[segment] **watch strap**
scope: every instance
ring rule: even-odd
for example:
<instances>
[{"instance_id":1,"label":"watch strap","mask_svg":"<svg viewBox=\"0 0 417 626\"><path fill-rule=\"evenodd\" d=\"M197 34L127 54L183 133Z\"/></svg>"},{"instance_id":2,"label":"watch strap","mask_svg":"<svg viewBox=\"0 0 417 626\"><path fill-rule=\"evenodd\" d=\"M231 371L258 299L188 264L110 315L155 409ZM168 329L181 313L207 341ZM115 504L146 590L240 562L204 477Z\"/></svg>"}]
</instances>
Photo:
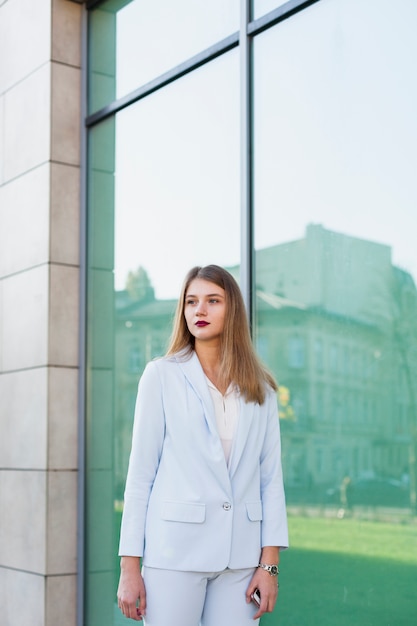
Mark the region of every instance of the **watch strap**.
<instances>
[{"instance_id":1,"label":"watch strap","mask_svg":"<svg viewBox=\"0 0 417 626\"><path fill-rule=\"evenodd\" d=\"M270 564L260 563L259 562L258 567L263 569L268 572L271 576L277 576L279 573L279 569L277 565L275 564Z\"/></svg>"}]
</instances>

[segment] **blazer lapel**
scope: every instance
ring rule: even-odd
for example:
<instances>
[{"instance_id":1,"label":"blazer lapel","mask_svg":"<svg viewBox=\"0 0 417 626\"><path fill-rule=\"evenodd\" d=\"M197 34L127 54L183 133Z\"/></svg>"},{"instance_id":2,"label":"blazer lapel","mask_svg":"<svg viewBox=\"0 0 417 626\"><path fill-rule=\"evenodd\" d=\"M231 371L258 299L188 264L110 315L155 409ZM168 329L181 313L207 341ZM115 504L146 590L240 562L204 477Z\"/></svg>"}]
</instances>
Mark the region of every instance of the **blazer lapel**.
<instances>
[{"instance_id":1,"label":"blazer lapel","mask_svg":"<svg viewBox=\"0 0 417 626\"><path fill-rule=\"evenodd\" d=\"M181 353L175 357L178 364L189 382L200 399L202 403L207 424L212 435L214 435L221 449L221 442L218 434L213 404L203 369L195 352L189 358ZM237 429L232 448L228 471L225 460L224 466L230 478L233 475L237 468L245 446L252 421L255 407L254 403L246 403L241 395L239 399L240 408Z\"/></svg>"},{"instance_id":2,"label":"blazer lapel","mask_svg":"<svg viewBox=\"0 0 417 626\"><path fill-rule=\"evenodd\" d=\"M206 380L205 375L199 360L195 352L193 352L190 358L182 357L181 353L175 357L185 376L202 402L207 423L210 431L218 436L213 404Z\"/></svg>"},{"instance_id":3,"label":"blazer lapel","mask_svg":"<svg viewBox=\"0 0 417 626\"><path fill-rule=\"evenodd\" d=\"M231 454L229 465L229 473L232 478L237 468L245 446L246 444L253 418L255 406L252 402L247 403L241 395L240 397L240 411L236 434L233 444Z\"/></svg>"},{"instance_id":4,"label":"blazer lapel","mask_svg":"<svg viewBox=\"0 0 417 626\"><path fill-rule=\"evenodd\" d=\"M213 402L211 396L203 370L197 355L193 352L192 357L185 360L181 359L181 354L176 357L177 362L192 387L202 403L204 414L210 437L210 441L213 448L213 462L215 462L218 468L218 477L231 498L232 496L230 477L217 427Z\"/></svg>"}]
</instances>

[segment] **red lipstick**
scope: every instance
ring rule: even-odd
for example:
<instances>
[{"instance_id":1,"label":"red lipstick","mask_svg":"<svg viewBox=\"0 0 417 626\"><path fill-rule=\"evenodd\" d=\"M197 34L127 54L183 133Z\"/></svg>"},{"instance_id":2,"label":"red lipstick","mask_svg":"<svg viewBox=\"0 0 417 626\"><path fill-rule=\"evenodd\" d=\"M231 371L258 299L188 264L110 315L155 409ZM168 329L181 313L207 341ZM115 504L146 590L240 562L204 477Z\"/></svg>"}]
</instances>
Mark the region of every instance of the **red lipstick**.
<instances>
[{"instance_id":1,"label":"red lipstick","mask_svg":"<svg viewBox=\"0 0 417 626\"><path fill-rule=\"evenodd\" d=\"M208 322L202 321L198 321L197 323L196 321L196 326L201 327L207 326L208 324Z\"/></svg>"}]
</instances>

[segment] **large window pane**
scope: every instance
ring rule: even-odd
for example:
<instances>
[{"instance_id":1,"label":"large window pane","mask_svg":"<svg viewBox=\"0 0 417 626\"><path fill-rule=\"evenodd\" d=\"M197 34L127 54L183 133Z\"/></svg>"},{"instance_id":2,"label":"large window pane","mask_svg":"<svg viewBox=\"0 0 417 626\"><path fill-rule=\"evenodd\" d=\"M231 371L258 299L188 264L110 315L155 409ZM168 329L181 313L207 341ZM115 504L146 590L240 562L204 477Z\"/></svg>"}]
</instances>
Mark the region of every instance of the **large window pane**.
<instances>
[{"instance_id":1,"label":"large window pane","mask_svg":"<svg viewBox=\"0 0 417 626\"><path fill-rule=\"evenodd\" d=\"M195 259L204 264L219 256L224 263L235 263L239 255L239 197L238 193L239 157L238 76L238 50L224 56L134 105L117 116L116 165L116 284L121 287L129 271L143 265L149 273L159 298L174 297L178 294L183 275L189 267L190 259Z\"/></svg>"},{"instance_id":2,"label":"large window pane","mask_svg":"<svg viewBox=\"0 0 417 626\"><path fill-rule=\"evenodd\" d=\"M116 117L95 126L90 135L89 160L89 262L88 303L89 319L87 411L87 626L115 626L125 622L115 604L118 573L117 544L131 436L134 404L138 380L147 361L165 352L176 301L185 273L194 265L217 264L238 267L240 260L239 169L238 52L232 51L121 112Z\"/></svg>"},{"instance_id":3,"label":"large window pane","mask_svg":"<svg viewBox=\"0 0 417 626\"><path fill-rule=\"evenodd\" d=\"M239 0L226 1L216 0L209 2L202 0L180 0L173 2L166 0L109 0L91 13L89 24L90 65L89 80L90 87L89 110L91 112L132 91L237 31L239 27Z\"/></svg>"},{"instance_id":4,"label":"large window pane","mask_svg":"<svg viewBox=\"0 0 417 626\"><path fill-rule=\"evenodd\" d=\"M306 607L314 607L311 623L346 624L412 624L416 608L408 578L417 564L417 532L411 522L416 493L417 373L417 190L415 174L417 170L417 85L412 64L417 52L414 28L417 18L417 4L402 0L394 4L384 1L324 0L255 38L255 143L256 342L261 353L279 379L284 469L290 516L291 551L283 556L286 586L276 612L285 624L304 624ZM392 598L391 577L394 572L401 585ZM321 608L316 601L325 588L326 601Z\"/></svg>"},{"instance_id":5,"label":"large window pane","mask_svg":"<svg viewBox=\"0 0 417 626\"><path fill-rule=\"evenodd\" d=\"M289 0L252 0L253 4L253 18L256 19L285 4Z\"/></svg>"}]
</instances>

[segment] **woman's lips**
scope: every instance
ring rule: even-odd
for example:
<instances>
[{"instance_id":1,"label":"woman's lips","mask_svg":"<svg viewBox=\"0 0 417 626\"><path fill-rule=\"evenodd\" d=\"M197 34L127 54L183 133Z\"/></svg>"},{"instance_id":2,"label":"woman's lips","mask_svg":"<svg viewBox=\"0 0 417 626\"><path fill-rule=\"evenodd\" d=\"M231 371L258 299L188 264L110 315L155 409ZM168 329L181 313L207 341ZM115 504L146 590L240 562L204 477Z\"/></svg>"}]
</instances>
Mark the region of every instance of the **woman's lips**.
<instances>
[{"instance_id":1,"label":"woman's lips","mask_svg":"<svg viewBox=\"0 0 417 626\"><path fill-rule=\"evenodd\" d=\"M196 324L196 326L201 327L207 326L210 323L203 321L198 321Z\"/></svg>"}]
</instances>

